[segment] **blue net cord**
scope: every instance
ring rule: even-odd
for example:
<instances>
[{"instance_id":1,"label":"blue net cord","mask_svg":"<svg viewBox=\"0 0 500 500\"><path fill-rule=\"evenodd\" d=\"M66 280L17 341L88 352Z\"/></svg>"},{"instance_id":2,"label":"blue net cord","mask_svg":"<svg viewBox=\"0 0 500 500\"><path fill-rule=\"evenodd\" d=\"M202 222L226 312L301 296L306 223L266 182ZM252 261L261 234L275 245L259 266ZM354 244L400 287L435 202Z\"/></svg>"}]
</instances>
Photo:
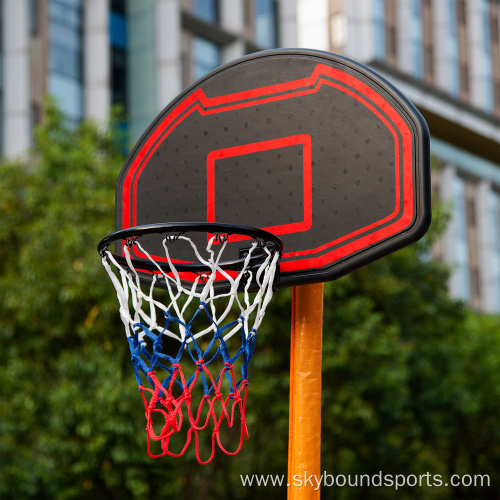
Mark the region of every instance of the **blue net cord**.
<instances>
[{"instance_id":1,"label":"blue net cord","mask_svg":"<svg viewBox=\"0 0 500 500\"><path fill-rule=\"evenodd\" d=\"M164 379L163 387L168 387L174 374L174 366L181 362L183 354L189 355L194 364L198 367L193 375L187 380L189 386L200 371L201 362L205 367L220 356L226 364L232 366L241 356L241 378L235 385L232 379L226 374L231 390L238 388L242 380L248 378L248 367L254 351L256 330L252 329L249 336L245 330L244 318L240 316L237 320L230 322L220 328L216 324L204 304L200 304L200 308L196 312L205 311L207 318L214 323L215 330L212 338L203 352L198 345L191 331L191 323L187 324L171 316L169 312L165 313L166 319L164 331L166 331L172 321L181 324L185 330L185 338L180 345L175 357L162 353L162 334L153 334L147 326L142 323L134 324L136 330L134 336L128 337L128 341L134 370L138 384L143 385L143 376L151 382L148 374L160 368L168 372L168 376ZM222 333L238 324L241 324L241 345L237 352L231 357ZM209 395L213 388L208 386L202 375L204 387L204 394ZM153 342L149 345L138 338L148 338ZM213 353L213 346L217 340L219 344L217 350ZM176 381L181 388L180 382Z\"/></svg>"},{"instance_id":2,"label":"blue net cord","mask_svg":"<svg viewBox=\"0 0 500 500\"><path fill-rule=\"evenodd\" d=\"M208 258L199 257L200 261L211 268L210 276L198 277L188 289L177 272L166 273L161 269L154 275L149 289L144 291L130 258L129 248L124 247L128 268L121 267L109 252L103 257L103 263L115 287L120 307L120 313L125 329L135 375L144 404L147 423L148 453L150 457L182 456L194 440L197 460L202 464L208 463L214 456L216 446L229 455L237 454L248 435L245 419L249 366L254 352L257 332L272 294L272 286L279 256L266 250L269 255L253 277L260 287L256 293L250 295L247 286L239 298L238 293L242 276L250 270L244 268L236 277L220 269L219 264L225 243L219 244L220 249L216 256L211 247L213 238L207 246ZM210 456L204 461L200 456L200 431L212 431ZM222 426L229 428L239 427L239 441L224 445L221 441L220 431ZM213 287L216 275L225 277L231 284L230 292L218 295ZM156 284L159 278L166 285L168 302L155 298ZM164 241L165 253L171 268L176 269L169 256L168 245L173 241ZM249 262L252 252L258 246L254 243L245 262ZM138 242L134 242L144 255L150 256ZM217 313L215 305L223 302L222 312ZM192 243L188 237L179 236Z\"/></svg>"},{"instance_id":3,"label":"blue net cord","mask_svg":"<svg viewBox=\"0 0 500 500\"><path fill-rule=\"evenodd\" d=\"M154 458L165 455L180 456L169 449L170 437L181 430L184 419L189 428L186 442L180 454L188 448L193 432L196 436L195 443L197 458L200 463L206 463L212 459L215 448L215 441L226 454L235 454L241 449L243 438L248 439L248 433L245 421L245 413L248 382L248 368L255 347L256 331L247 336L242 316L220 328L214 323L215 331L213 337L203 352L191 333L191 322L186 324L166 313L165 329L169 327L171 322L183 323L186 335L175 357L162 353L162 335L153 334L143 323L135 324L136 334L129 338L133 366L143 398L146 412L148 437L148 453ZM221 425L226 422L228 428L232 428L239 413L240 419L240 439L236 451L229 451L221 442L219 431ZM200 458L197 433L207 428L211 424L214 435L212 452L208 460L204 461ZM223 335L225 331L240 323L242 343L235 355L231 357ZM180 364L187 355L191 362L188 366L194 365L194 373L188 378ZM201 383L203 390L203 397L198 404L194 403L191 396L193 389ZM221 357L224 363L222 369L214 373L210 371L210 364ZM153 428L153 417L163 416L161 429L157 434ZM151 453L151 441L160 441L162 452L158 454ZM203 312L209 321L214 321L205 304L201 304L197 312ZM241 376L238 381L235 375L234 365L238 360L241 365ZM153 342L147 346L138 340L141 332ZM224 377L229 388L227 395L223 394L222 385ZM216 342L219 344L215 352L213 348ZM145 379L153 389L145 386ZM219 403L219 414L214 406ZM174 395L175 389L182 394ZM163 380L159 379L160 374L164 374Z\"/></svg>"}]
</instances>

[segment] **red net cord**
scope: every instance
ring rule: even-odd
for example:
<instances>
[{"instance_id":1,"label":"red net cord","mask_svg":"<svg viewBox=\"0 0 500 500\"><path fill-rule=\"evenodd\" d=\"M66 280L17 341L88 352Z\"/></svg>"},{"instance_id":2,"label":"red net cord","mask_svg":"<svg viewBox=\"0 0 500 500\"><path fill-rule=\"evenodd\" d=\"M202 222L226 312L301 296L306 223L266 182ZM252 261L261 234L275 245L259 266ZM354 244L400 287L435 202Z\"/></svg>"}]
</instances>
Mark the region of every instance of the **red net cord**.
<instances>
[{"instance_id":1,"label":"red net cord","mask_svg":"<svg viewBox=\"0 0 500 500\"><path fill-rule=\"evenodd\" d=\"M143 398L147 420L148 454L151 458L158 458L167 455L174 457L182 456L188 448L194 433L196 457L199 463L203 465L211 461L214 455L216 442L222 451L229 455L234 455L240 451L244 439L248 439L248 432L245 420L245 412L248 384L247 380L242 380L237 390L232 364L226 362L216 382L204 362L201 360L197 362L197 371L189 386L179 363L172 365L174 372L167 388L163 387L153 371L147 373L154 386L154 390L141 385L139 389ZM220 427L226 423L228 429L234 426L237 409L240 415L240 437L238 446L235 451L228 451L221 442L220 435ZM213 391L213 395L205 394L196 408L192 401L192 392L200 375L201 370L210 381ZM212 425L211 452L210 457L204 462L200 457L200 449L198 432L203 430ZM186 441L180 452L176 453L169 449L171 437L182 432L183 423L186 430ZM221 390L222 381L226 373L230 375L231 385L235 390L224 396ZM153 427L153 415L161 415L164 420L160 432L156 433ZM151 450L151 441L160 442L162 453L154 454ZM178 396L173 396L174 388L178 390L178 382L182 387L182 394ZM207 404L207 413L204 419L202 417L204 408ZM220 405L220 411L215 406L218 401Z\"/></svg>"}]
</instances>

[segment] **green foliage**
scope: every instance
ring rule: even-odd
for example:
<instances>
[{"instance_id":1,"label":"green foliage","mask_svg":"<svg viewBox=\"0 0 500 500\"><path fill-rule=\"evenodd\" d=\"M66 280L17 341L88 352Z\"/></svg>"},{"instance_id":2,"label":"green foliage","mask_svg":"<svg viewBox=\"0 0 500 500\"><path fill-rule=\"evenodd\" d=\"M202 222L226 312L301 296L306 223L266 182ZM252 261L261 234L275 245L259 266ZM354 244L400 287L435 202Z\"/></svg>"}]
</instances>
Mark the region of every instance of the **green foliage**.
<instances>
[{"instance_id":1,"label":"green foliage","mask_svg":"<svg viewBox=\"0 0 500 500\"><path fill-rule=\"evenodd\" d=\"M115 182L124 159L112 120L108 128L86 121L76 128L68 128L54 105L49 104L44 125L37 130L31 160L0 164L0 314L2 402L0 406L0 498L141 498L285 498L285 487L241 487L240 474L287 474L290 324L291 290L277 291L258 335L257 349L251 365L247 420L250 436L239 455L231 458L218 452L209 466L199 466L191 449L183 458L151 460L147 457L144 412L137 389L119 315L115 293L95 249L100 238L113 230ZM438 211L439 215L427 239L325 286L322 440L322 470L334 475L375 474L488 474L495 483L489 489L424 487L407 489L354 487L324 488L323 498L495 498L498 491L498 465L500 461L500 355L499 318L472 313L446 294L447 270L426 256L442 225L447 210Z\"/></svg>"},{"instance_id":2,"label":"green foliage","mask_svg":"<svg viewBox=\"0 0 500 500\"><path fill-rule=\"evenodd\" d=\"M435 488L412 488L396 491L389 487L342 491L337 498L490 498L498 486L498 464L500 459L499 412L492 405L499 404L500 358L499 318L469 313L463 305L450 299L446 292L446 273L434 261L422 261L415 247L403 250L327 286L325 323L333 328L325 328L325 336L332 335L333 341L325 342L323 376L329 382L323 391L324 424L323 439L323 468L345 474L375 474L381 471L385 474L439 474L448 479L453 474L489 474L496 487L483 490ZM325 448L336 451L328 453Z\"/></svg>"}]
</instances>

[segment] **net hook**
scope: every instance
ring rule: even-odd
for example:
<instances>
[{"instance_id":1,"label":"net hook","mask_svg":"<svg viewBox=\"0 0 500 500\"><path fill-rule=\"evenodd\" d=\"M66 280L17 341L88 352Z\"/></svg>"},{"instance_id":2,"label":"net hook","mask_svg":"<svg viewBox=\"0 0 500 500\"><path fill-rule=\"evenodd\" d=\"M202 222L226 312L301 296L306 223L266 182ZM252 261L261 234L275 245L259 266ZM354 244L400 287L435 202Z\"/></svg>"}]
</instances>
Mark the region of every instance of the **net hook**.
<instances>
[{"instance_id":1,"label":"net hook","mask_svg":"<svg viewBox=\"0 0 500 500\"><path fill-rule=\"evenodd\" d=\"M138 237L136 236L132 236L125 239L125 245L130 248L134 245Z\"/></svg>"},{"instance_id":2,"label":"net hook","mask_svg":"<svg viewBox=\"0 0 500 500\"><path fill-rule=\"evenodd\" d=\"M174 234L165 234L164 237L165 240L170 243L173 243L178 240L180 236L183 233L176 233Z\"/></svg>"},{"instance_id":3,"label":"net hook","mask_svg":"<svg viewBox=\"0 0 500 500\"><path fill-rule=\"evenodd\" d=\"M224 234L214 233L214 241L222 244L226 242L228 239L228 234Z\"/></svg>"}]
</instances>

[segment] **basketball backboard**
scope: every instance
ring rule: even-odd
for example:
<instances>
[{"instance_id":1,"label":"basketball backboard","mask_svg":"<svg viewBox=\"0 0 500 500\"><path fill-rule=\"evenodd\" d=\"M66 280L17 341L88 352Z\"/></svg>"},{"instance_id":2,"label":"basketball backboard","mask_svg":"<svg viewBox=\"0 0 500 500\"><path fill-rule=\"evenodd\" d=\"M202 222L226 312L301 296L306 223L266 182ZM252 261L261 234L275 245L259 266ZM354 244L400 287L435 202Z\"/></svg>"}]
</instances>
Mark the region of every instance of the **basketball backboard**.
<instances>
[{"instance_id":1,"label":"basketball backboard","mask_svg":"<svg viewBox=\"0 0 500 500\"><path fill-rule=\"evenodd\" d=\"M296 49L284 49L255 53L220 67L187 89L161 112L138 142L125 163L117 183L116 212L117 230L148 224L171 222L211 222L244 225L264 229L280 237L284 244L278 287L331 280L417 240L425 233L431 221L429 131L419 111L391 84L373 71L347 58L324 52ZM162 261L160 241L150 240L152 256ZM234 255L246 244L233 237ZM141 255L134 249L134 258L141 259Z\"/></svg>"}]
</instances>

